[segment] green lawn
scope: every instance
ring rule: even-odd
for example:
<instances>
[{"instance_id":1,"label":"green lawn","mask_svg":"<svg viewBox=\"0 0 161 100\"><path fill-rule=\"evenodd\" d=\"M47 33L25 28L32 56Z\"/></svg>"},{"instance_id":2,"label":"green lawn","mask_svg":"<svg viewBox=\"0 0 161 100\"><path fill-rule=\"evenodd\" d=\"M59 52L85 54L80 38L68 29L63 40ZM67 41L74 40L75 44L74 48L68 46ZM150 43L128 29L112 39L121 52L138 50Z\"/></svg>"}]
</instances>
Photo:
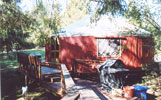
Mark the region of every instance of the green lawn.
<instances>
[{"instance_id":1,"label":"green lawn","mask_svg":"<svg viewBox=\"0 0 161 100\"><path fill-rule=\"evenodd\" d=\"M0 63L2 72L7 71L13 70L12 71L18 66L17 59L17 54L18 53L14 52L9 54L10 56L9 58L7 54L7 53L0 54ZM42 59L45 59L45 52L42 48L42 50L26 50L21 52L25 52L32 53L37 53L41 54Z\"/></svg>"},{"instance_id":2,"label":"green lawn","mask_svg":"<svg viewBox=\"0 0 161 100\"><path fill-rule=\"evenodd\" d=\"M17 57L17 53L15 52L13 53L9 53L10 57L8 57L8 55L6 53L0 54L0 58L1 74L1 94L2 100L12 100L21 99L22 97L21 92L21 87L25 85L24 82L24 78L21 74L17 72L18 68ZM54 100L52 99L57 97L52 94L54 93L47 92L42 88L40 88L37 84L33 83L29 88L28 97L32 98L34 100ZM45 59L45 52L42 48L41 50L26 50L23 52L34 53L40 53L42 55L42 59Z\"/></svg>"}]
</instances>

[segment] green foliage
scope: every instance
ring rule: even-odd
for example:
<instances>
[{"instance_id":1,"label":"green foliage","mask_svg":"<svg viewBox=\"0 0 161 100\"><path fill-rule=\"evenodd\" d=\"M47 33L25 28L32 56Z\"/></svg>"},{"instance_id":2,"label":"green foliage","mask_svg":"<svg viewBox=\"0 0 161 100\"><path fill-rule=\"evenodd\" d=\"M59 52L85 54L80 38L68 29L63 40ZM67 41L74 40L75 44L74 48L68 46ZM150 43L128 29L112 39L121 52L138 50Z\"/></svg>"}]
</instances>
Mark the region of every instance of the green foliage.
<instances>
[{"instance_id":1,"label":"green foliage","mask_svg":"<svg viewBox=\"0 0 161 100\"><path fill-rule=\"evenodd\" d=\"M159 76L159 74L155 72L152 72L147 75L142 77L142 82L139 84L136 85L142 85L150 87L149 88L147 92L148 94L155 95L155 98L147 98L150 100L155 100L153 99L158 100L160 100L161 98L161 92L160 94L161 88L160 89L161 85L161 75L160 77L161 73Z\"/></svg>"},{"instance_id":2,"label":"green foliage","mask_svg":"<svg viewBox=\"0 0 161 100\"><path fill-rule=\"evenodd\" d=\"M60 5L58 4L57 3L52 5L52 10L51 12L46 8L45 7L43 4L44 3L40 0L38 3L38 4L34 10L32 11L31 15L34 20L35 18L35 21L31 31L32 34L30 39L32 39L35 45L36 43L36 45L41 47L45 46L45 45L48 40L50 36L50 34L57 34L58 30L60 30L61 26L61 22L60 9Z\"/></svg>"},{"instance_id":3,"label":"green foliage","mask_svg":"<svg viewBox=\"0 0 161 100\"><path fill-rule=\"evenodd\" d=\"M61 20L62 18L60 14L60 5L58 3L53 5L54 17L53 18L51 17L50 27L52 30L52 32L56 34L61 28Z\"/></svg>"},{"instance_id":4,"label":"green foliage","mask_svg":"<svg viewBox=\"0 0 161 100\"><path fill-rule=\"evenodd\" d=\"M96 12L94 20L95 19L97 19L99 15L107 14L118 15L122 15L129 19L130 23L131 23L136 26L152 33L155 39L155 49L156 53L160 51L161 51L161 24L156 20L158 19L156 18L161 19L160 13L161 9L161 4L160 0L156 1L157 0L152 0L152 3L148 3L148 0L129 0L128 2L130 3L126 3L127 1L125 0L98 0L98 8ZM155 6L151 4L155 1L155 5L159 7L158 8L154 10L151 10L150 6Z\"/></svg>"},{"instance_id":5,"label":"green foliage","mask_svg":"<svg viewBox=\"0 0 161 100\"><path fill-rule=\"evenodd\" d=\"M76 21L82 18L88 14L89 10L89 0L70 0L70 3L67 5L66 12L64 12L62 16L62 20L63 24L62 22L62 27L64 27L70 24L71 24Z\"/></svg>"},{"instance_id":6,"label":"green foliage","mask_svg":"<svg viewBox=\"0 0 161 100\"><path fill-rule=\"evenodd\" d=\"M8 52L13 50L14 49L18 50L21 49L33 47L34 45L42 47L45 46L46 42L49 40L50 34L57 34L61 28L70 24L86 15L88 11L88 4L89 4L88 0L84 1L80 0L71 0L71 1L67 7L67 8L66 12L60 14L60 5L56 2L50 1L53 3L47 6L51 6L49 7L45 7L43 1L41 0L36 0L36 4L35 8L30 12L32 13L26 12L28 13L21 12L20 8L15 3L21 0L3 0L6 2L2 2L0 9L0 14L2 15L0 18L1 23L0 26L0 34L1 32L0 39L0 50L2 51L6 51ZM63 19L61 18L64 17Z\"/></svg>"},{"instance_id":7,"label":"green foliage","mask_svg":"<svg viewBox=\"0 0 161 100\"><path fill-rule=\"evenodd\" d=\"M155 49L156 53L159 51L161 51L161 25L158 24L157 20L155 20L155 17L159 17L160 15L160 13L154 12L152 13L150 9L148 4L144 0L140 0L138 3L137 0L134 0L130 2L129 5L128 9L125 15L129 20L130 22L136 26L137 26L148 31L152 33L155 39ZM144 2L145 3L140 3L140 2ZM161 4L160 2L159 4ZM161 11L161 8L160 9Z\"/></svg>"},{"instance_id":8,"label":"green foliage","mask_svg":"<svg viewBox=\"0 0 161 100\"><path fill-rule=\"evenodd\" d=\"M96 14L98 13L98 15L104 14L108 14L109 12L113 14L115 14L119 13L119 14L123 13L124 16L128 19L130 23L136 26L152 33L155 40L155 53L157 53L161 51L161 23L159 23L159 21L161 18L160 12L161 10L161 2L159 1L158 0L157 5L155 0L153 0L153 2L155 1L155 5L158 6L158 9L154 10L151 10L152 7L154 7L154 5L148 3L148 0L129 0L129 3L126 7L119 2L121 0L100 0L101 5L102 4L101 8L99 8L97 13ZM155 72L159 74L159 68L157 64L152 61L153 62L149 62L149 64L143 65L143 69L146 73L146 75L152 75L151 73ZM127 9L123 10L120 9L125 7L125 8L127 7ZM154 46L154 44L150 44L150 47ZM113 2L118 2L115 4L113 4ZM158 18L159 20L155 19ZM119 12L122 11L124 12ZM150 39L149 41L151 41Z\"/></svg>"},{"instance_id":9,"label":"green foliage","mask_svg":"<svg viewBox=\"0 0 161 100\"><path fill-rule=\"evenodd\" d=\"M26 42L26 38L30 35L28 34L30 33L26 32L28 28L29 28L32 23L32 21L29 16L22 13L16 5L17 4L13 2L11 3L2 2L2 4L0 6L0 16L1 14L0 20L1 24L0 25L0 45L0 50L2 51L6 51L8 52L13 50L14 49L16 50L31 46L30 45L30 44Z\"/></svg>"},{"instance_id":10,"label":"green foliage","mask_svg":"<svg viewBox=\"0 0 161 100\"><path fill-rule=\"evenodd\" d=\"M57 34L60 30L61 28L66 26L74 22L75 21L80 19L86 15L87 15L88 11L89 2L88 0L84 1L80 0L71 0L69 4L68 4L65 12L64 13L60 13L61 9L59 8L61 7L59 3L55 2L51 2L53 3L49 5L51 9L49 9L45 8L44 4L43 4L42 0L38 0L36 8L34 9L33 10L30 15L31 15L33 19L35 19L34 25L33 26L31 30L32 36L31 34L31 38L29 38L29 40L33 40L34 44L41 47L45 46L46 42L50 39L50 34Z\"/></svg>"},{"instance_id":11,"label":"green foliage","mask_svg":"<svg viewBox=\"0 0 161 100\"><path fill-rule=\"evenodd\" d=\"M109 14L109 13L113 15L118 14L119 14L123 15L126 10L126 2L123 0L98 0L98 8L96 14L100 14L98 15L103 14Z\"/></svg>"}]
</instances>

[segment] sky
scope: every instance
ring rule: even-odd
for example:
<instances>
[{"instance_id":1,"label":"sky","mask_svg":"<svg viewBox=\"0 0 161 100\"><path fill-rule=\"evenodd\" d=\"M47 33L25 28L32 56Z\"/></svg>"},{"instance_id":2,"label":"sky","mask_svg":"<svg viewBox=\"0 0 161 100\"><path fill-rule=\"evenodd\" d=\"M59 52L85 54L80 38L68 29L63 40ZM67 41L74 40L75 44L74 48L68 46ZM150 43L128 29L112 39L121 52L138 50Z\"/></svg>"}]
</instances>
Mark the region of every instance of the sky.
<instances>
[{"instance_id":1,"label":"sky","mask_svg":"<svg viewBox=\"0 0 161 100\"><path fill-rule=\"evenodd\" d=\"M34 6L33 0L22 0L20 4L19 2L18 4L22 10L23 11L31 11L31 10Z\"/></svg>"},{"instance_id":2,"label":"sky","mask_svg":"<svg viewBox=\"0 0 161 100\"><path fill-rule=\"evenodd\" d=\"M17 4L21 7L22 11L26 12L24 11L29 11L29 12L36 6L36 2L35 1L37 0L22 0L21 3ZM45 6L49 9L52 9L48 7L52 7L48 5L51 5L53 1L55 2L59 2L57 3L61 4L61 8L63 13L66 9L66 6L69 2L71 0L41 0L43 1Z\"/></svg>"},{"instance_id":3,"label":"sky","mask_svg":"<svg viewBox=\"0 0 161 100\"><path fill-rule=\"evenodd\" d=\"M22 0L20 4L19 2L19 5L22 9L24 11L31 11L34 6L36 6L36 3L35 2L36 0ZM59 2L60 5L61 3L61 7L62 11L65 11L66 10L66 6L69 2L71 0L43 0L44 3L46 7L52 3L54 1L55 2ZM157 0L147 0L151 8L152 11L153 9L152 13L153 12L157 10L159 9L157 8L161 7L161 6L159 6ZM129 0L125 0L127 4L128 2L129 4ZM96 4L93 5L96 6ZM160 10L159 12L161 12ZM153 1L155 2L152 2Z\"/></svg>"}]
</instances>

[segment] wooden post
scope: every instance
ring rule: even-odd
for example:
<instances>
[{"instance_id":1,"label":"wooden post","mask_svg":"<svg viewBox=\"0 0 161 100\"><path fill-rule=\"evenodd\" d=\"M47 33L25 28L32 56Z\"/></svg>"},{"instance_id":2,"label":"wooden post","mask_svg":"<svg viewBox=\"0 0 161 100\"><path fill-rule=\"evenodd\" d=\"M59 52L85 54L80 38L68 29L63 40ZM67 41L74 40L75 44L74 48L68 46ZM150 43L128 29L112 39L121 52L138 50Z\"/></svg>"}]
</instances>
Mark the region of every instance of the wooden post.
<instances>
[{"instance_id":1,"label":"wooden post","mask_svg":"<svg viewBox=\"0 0 161 100\"><path fill-rule=\"evenodd\" d=\"M39 68L38 73L39 78L41 81L41 64L39 62L39 66L38 70Z\"/></svg>"},{"instance_id":2,"label":"wooden post","mask_svg":"<svg viewBox=\"0 0 161 100\"><path fill-rule=\"evenodd\" d=\"M28 84L28 78L26 73L25 75L25 86L29 85Z\"/></svg>"},{"instance_id":3,"label":"wooden post","mask_svg":"<svg viewBox=\"0 0 161 100\"><path fill-rule=\"evenodd\" d=\"M77 75L77 61L75 59L75 72Z\"/></svg>"},{"instance_id":4,"label":"wooden post","mask_svg":"<svg viewBox=\"0 0 161 100\"><path fill-rule=\"evenodd\" d=\"M75 61L74 59L74 63L72 67L72 73L75 77Z\"/></svg>"}]
</instances>

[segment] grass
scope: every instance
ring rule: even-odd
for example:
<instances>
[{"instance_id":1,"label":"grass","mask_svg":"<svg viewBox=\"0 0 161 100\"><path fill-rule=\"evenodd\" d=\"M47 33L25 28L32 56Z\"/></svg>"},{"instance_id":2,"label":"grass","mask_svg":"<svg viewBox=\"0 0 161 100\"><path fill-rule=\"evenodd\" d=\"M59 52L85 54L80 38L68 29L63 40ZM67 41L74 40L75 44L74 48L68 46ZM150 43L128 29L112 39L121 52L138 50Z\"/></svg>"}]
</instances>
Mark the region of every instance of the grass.
<instances>
[{"instance_id":1,"label":"grass","mask_svg":"<svg viewBox=\"0 0 161 100\"><path fill-rule=\"evenodd\" d=\"M6 53L0 54L0 55L1 77L1 99L4 100L16 100L22 99L21 91L21 87L25 85L24 81L24 77L19 73L18 72L17 54L16 52L9 53L10 56L9 57ZM28 97L32 98L34 100L57 100L56 94L50 93L52 92L47 92L42 88L40 88L37 84L33 83L29 88ZM45 60L45 50L41 49L42 50L26 50L23 52L34 53L40 53L43 60L44 58Z\"/></svg>"}]
</instances>

